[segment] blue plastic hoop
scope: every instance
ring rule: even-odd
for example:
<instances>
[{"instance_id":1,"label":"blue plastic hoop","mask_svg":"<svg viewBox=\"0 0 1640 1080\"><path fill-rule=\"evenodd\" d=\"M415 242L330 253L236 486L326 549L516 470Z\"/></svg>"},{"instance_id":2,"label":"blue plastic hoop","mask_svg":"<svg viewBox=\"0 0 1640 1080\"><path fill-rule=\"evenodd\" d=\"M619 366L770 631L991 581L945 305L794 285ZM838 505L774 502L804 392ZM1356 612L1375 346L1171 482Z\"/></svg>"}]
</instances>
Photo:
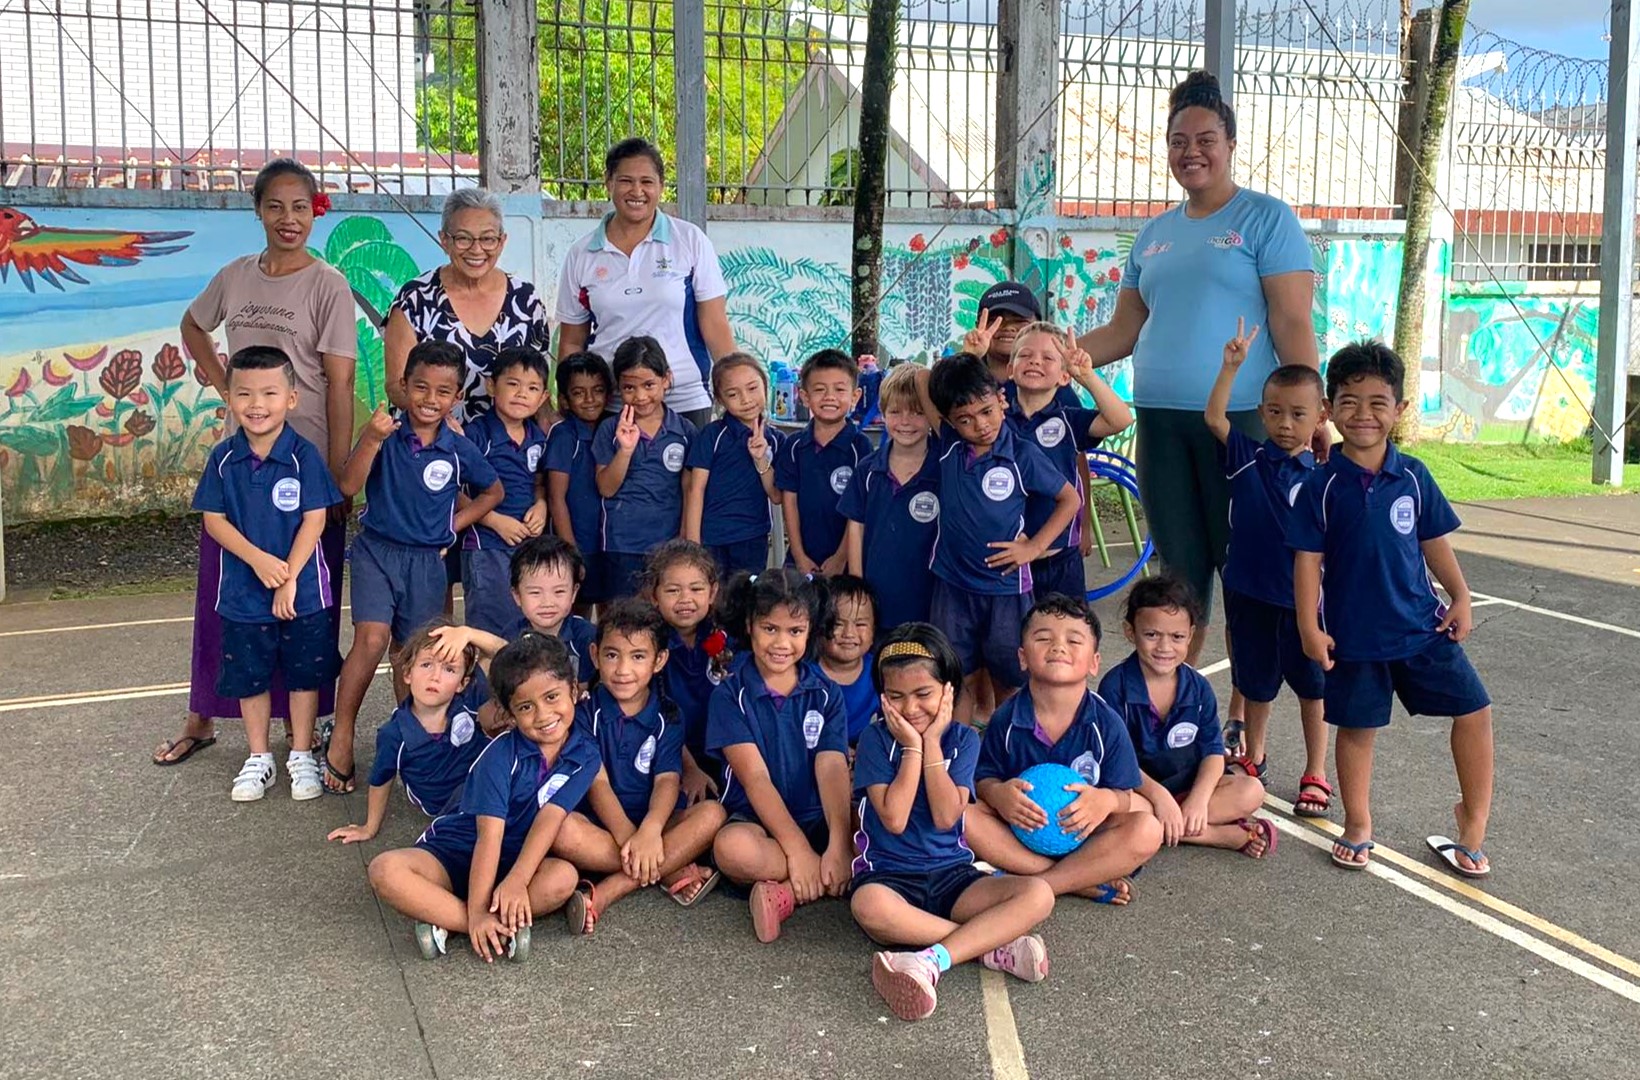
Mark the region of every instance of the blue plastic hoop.
<instances>
[{"instance_id":1,"label":"blue plastic hoop","mask_svg":"<svg viewBox=\"0 0 1640 1080\"><path fill-rule=\"evenodd\" d=\"M1091 476L1117 484L1136 498L1140 497L1135 463L1124 456L1109 450L1094 449L1087 452L1087 462ZM1107 597L1123 589L1138 576L1154 553L1154 545L1151 538L1147 535L1136 559L1130 568L1116 580L1088 591L1085 598L1090 603Z\"/></svg>"}]
</instances>

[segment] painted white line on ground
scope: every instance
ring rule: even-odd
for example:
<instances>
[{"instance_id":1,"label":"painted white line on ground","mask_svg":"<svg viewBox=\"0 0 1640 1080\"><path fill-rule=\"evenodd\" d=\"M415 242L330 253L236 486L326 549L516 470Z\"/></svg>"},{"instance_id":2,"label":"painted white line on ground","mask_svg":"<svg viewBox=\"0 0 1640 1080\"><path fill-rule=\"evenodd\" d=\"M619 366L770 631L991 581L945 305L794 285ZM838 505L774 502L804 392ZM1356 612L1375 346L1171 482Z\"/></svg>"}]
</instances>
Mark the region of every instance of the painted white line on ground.
<instances>
[{"instance_id":1,"label":"painted white line on ground","mask_svg":"<svg viewBox=\"0 0 1640 1080\"><path fill-rule=\"evenodd\" d=\"M1486 599L1472 599L1471 606L1473 608L1483 607L1500 603L1502 602L1495 598L1490 598Z\"/></svg>"},{"instance_id":2,"label":"painted white line on ground","mask_svg":"<svg viewBox=\"0 0 1640 1080\"><path fill-rule=\"evenodd\" d=\"M985 969L979 973L993 1080L1028 1080L1028 1074L1007 990L1005 977L1001 972Z\"/></svg>"},{"instance_id":3,"label":"painted white line on ground","mask_svg":"<svg viewBox=\"0 0 1640 1080\"><path fill-rule=\"evenodd\" d=\"M1407 892L1440 908L1503 940L1516 945L1557 966L1635 1003L1640 1005L1640 986L1625 980L1493 916L1478 910L1388 866L1385 861L1375 858L1367 865L1365 872L1384 880ZM1332 842L1316 831L1280 816L1263 813L1281 831L1330 854Z\"/></svg>"},{"instance_id":4,"label":"painted white line on ground","mask_svg":"<svg viewBox=\"0 0 1640 1080\"><path fill-rule=\"evenodd\" d=\"M1230 666L1230 660L1227 657L1198 670L1198 673L1204 676L1210 676L1228 670Z\"/></svg>"},{"instance_id":5,"label":"painted white line on ground","mask_svg":"<svg viewBox=\"0 0 1640 1080\"><path fill-rule=\"evenodd\" d=\"M1479 593L1472 593L1472 600L1505 605L1520 610L1615 633L1635 638L1640 638L1640 630L1619 626L1513 600Z\"/></svg>"},{"instance_id":6,"label":"painted white line on ground","mask_svg":"<svg viewBox=\"0 0 1640 1080\"><path fill-rule=\"evenodd\" d=\"M117 701L125 701L184 695L188 693L190 686L188 681L103 691L89 691L61 695L24 698L0 701L0 713L36 709L41 709ZM376 670L377 675L389 672L391 667L384 662Z\"/></svg>"}]
</instances>

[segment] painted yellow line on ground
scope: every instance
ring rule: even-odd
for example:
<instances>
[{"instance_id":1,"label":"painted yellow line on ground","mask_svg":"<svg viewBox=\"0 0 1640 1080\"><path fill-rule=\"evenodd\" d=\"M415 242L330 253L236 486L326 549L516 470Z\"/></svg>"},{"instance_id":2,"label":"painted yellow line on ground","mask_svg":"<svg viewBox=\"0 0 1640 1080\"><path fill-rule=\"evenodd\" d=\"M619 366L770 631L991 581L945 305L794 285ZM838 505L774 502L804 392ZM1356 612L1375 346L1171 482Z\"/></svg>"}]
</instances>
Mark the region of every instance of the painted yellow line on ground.
<instances>
[{"instance_id":1,"label":"painted yellow line on ground","mask_svg":"<svg viewBox=\"0 0 1640 1080\"><path fill-rule=\"evenodd\" d=\"M36 709L41 709L117 701L127 701L187 694L191 685L187 682L178 682L100 691L84 691L75 693L11 699L0 701L0 713ZM389 664L383 663L375 670L378 675L390 671Z\"/></svg>"},{"instance_id":2,"label":"painted yellow line on ground","mask_svg":"<svg viewBox=\"0 0 1640 1080\"><path fill-rule=\"evenodd\" d=\"M981 971L980 978L990 1060L993 1080L1028 1080L1024 1057L1009 999L1004 974L986 969Z\"/></svg>"},{"instance_id":3,"label":"painted yellow line on ground","mask_svg":"<svg viewBox=\"0 0 1640 1080\"><path fill-rule=\"evenodd\" d=\"M1435 868L1379 843L1371 852L1374 859L1386 861L1432 884L1447 890L1471 903L1483 906L1624 973L1640 979L1640 963L1585 938L1580 935L1486 892L1465 880ZM1326 837L1343 835L1342 827L1327 819L1300 819L1293 815L1293 804L1271 795L1265 795L1264 804L1291 818L1294 826L1316 834L1327 834L1321 839L1330 851L1331 843Z\"/></svg>"},{"instance_id":4,"label":"painted yellow line on ground","mask_svg":"<svg viewBox=\"0 0 1640 1080\"><path fill-rule=\"evenodd\" d=\"M155 625L190 623L194 620L192 615L183 616L66 626L44 627L22 630L0 631L0 638L85 631L93 631ZM454 600L454 604L459 605L463 604L463 598L459 593ZM345 604L340 608L344 612L351 610L351 604Z\"/></svg>"},{"instance_id":5,"label":"painted yellow line on ground","mask_svg":"<svg viewBox=\"0 0 1640 1080\"><path fill-rule=\"evenodd\" d=\"M1536 937L1519 928L1443 893L1387 865L1386 849L1380 846L1373 851L1374 857L1364 871L1440 908L1501 939L1516 945L1563 969L1575 974L1636 1004L1640 1004L1640 987ZM1319 832L1278 815L1264 814L1279 830L1319 849L1330 852L1332 842Z\"/></svg>"},{"instance_id":6,"label":"painted yellow line on ground","mask_svg":"<svg viewBox=\"0 0 1640 1080\"><path fill-rule=\"evenodd\" d=\"M1203 668L1198 669L1198 673L1204 676L1210 676L1228 670L1230 666L1229 658L1225 658L1211 664Z\"/></svg>"},{"instance_id":7,"label":"painted yellow line on ground","mask_svg":"<svg viewBox=\"0 0 1640 1080\"><path fill-rule=\"evenodd\" d=\"M1472 599L1490 604L1500 604L1520 610L1615 633L1635 638L1640 638L1640 630L1615 625L1525 603L1506 598L1479 593L1472 593Z\"/></svg>"}]
</instances>

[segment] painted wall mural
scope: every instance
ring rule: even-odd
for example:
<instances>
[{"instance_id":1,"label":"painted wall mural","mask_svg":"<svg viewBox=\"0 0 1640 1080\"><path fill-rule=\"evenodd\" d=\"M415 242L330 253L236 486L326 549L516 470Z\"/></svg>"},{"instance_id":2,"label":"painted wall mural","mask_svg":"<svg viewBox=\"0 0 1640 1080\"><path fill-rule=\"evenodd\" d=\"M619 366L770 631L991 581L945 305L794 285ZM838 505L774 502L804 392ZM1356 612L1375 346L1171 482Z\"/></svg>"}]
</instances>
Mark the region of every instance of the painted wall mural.
<instances>
[{"instance_id":1,"label":"painted wall mural","mask_svg":"<svg viewBox=\"0 0 1640 1080\"><path fill-rule=\"evenodd\" d=\"M209 450L222 433L225 415L219 396L202 380L182 349L178 329L184 309L219 267L234 257L260 249L262 233L253 216L245 211L0 208L0 388L0 484L7 522L186 507ZM311 242L316 252L343 271L356 293L382 312L401 282L443 259L429 236L406 216L331 214L317 222ZM361 310L357 319L360 351L359 409L367 414L382 397L382 351L379 333Z\"/></svg>"}]
</instances>

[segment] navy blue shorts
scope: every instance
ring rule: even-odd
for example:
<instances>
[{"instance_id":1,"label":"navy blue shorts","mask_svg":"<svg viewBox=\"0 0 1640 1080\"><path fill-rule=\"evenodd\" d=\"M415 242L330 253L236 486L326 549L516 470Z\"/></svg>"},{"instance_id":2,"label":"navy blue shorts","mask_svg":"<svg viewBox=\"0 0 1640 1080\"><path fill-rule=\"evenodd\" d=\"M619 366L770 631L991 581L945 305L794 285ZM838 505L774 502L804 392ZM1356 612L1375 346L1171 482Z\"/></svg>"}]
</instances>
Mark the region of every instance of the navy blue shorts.
<instances>
[{"instance_id":1,"label":"navy blue shorts","mask_svg":"<svg viewBox=\"0 0 1640 1080\"><path fill-rule=\"evenodd\" d=\"M584 576L577 595L577 604L595 605L614 598L609 582L606 552L582 550L584 566Z\"/></svg>"},{"instance_id":2,"label":"navy blue shorts","mask_svg":"<svg viewBox=\"0 0 1640 1080\"><path fill-rule=\"evenodd\" d=\"M926 872L881 871L858 874L851 880L854 892L867 885L878 885L890 889L913 907L948 921L956 904L967 889L988 876L970 864L960 864Z\"/></svg>"},{"instance_id":3,"label":"navy blue shorts","mask_svg":"<svg viewBox=\"0 0 1640 1080\"><path fill-rule=\"evenodd\" d=\"M368 622L390 624L393 642L402 643L427 623L443 614L446 580L444 559L436 548L402 545L385 540L366 531L355 538L350 554L351 579L350 594L353 624Z\"/></svg>"},{"instance_id":4,"label":"navy blue shorts","mask_svg":"<svg viewBox=\"0 0 1640 1080\"><path fill-rule=\"evenodd\" d=\"M447 588L463 582L463 564L461 556L462 549L459 543L453 543L445 552L443 559L445 578Z\"/></svg>"},{"instance_id":5,"label":"navy blue shorts","mask_svg":"<svg viewBox=\"0 0 1640 1080\"><path fill-rule=\"evenodd\" d=\"M1087 591L1085 563L1077 547L1069 547L1054 555L1031 562L1032 590L1033 596L1040 599L1056 592L1085 602Z\"/></svg>"},{"instance_id":6,"label":"navy blue shorts","mask_svg":"<svg viewBox=\"0 0 1640 1080\"><path fill-rule=\"evenodd\" d=\"M769 559L768 536L721 545L711 545L709 549L716 560L724 578L742 570L758 573L767 568Z\"/></svg>"},{"instance_id":7,"label":"navy blue shorts","mask_svg":"<svg viewBox=\"0 0 1640 1080\"><path fill-rule=\"evenodd\" d=\"M1024 684L1024 674L1019 664L1020 628L1033 602L1033 594L988 595L970 592L936 577L930 607L930 622L947 635L966 675L985 669L1005 688L1014 689Z\"/></svg>"},{"instance_id":8,"label":"navy blue shorts","mask_svg":"<svg viewBox=\"0 0 1640 1080\"><path fill-rule=\"evenodd\" d=\"M1460 717L1490 706L1489 696L1461 646L1443 635L1420 653L1407 658L1388 661L1336 661L1332 670L1326 673L1324 698L1327 723L1343 728L1376 728L1389 725L1393 698L1398 698L1411 715Z\"/></svg>"},{"instance_id":9,"label":"navy blue shorts","mask_svg":"<svg viewBox=\"0 0 1640 1080\"><path fill-rule=\"evenodd\" d=\"M603 552L606 594L605 599L615 599L638 595L643 589L647 555L627 553Z\"/></svg>"},{"instance_id":10,"label":"navy blue shorts","mask_svg":"<svg viewBox=\"0 0 1640 1080\"><path fill-rule=\"evenodd\" d=\"M282 673L285 689L290 692L318 691L335 682L340 664L331 608L293 619L258 624L221 620L222 658L215 693L222 698L243 699L256 697L269 691L275 672Z\"/></svg>"},{"instance_id":11,"label":"navy blue shorts","mask_svg":"<svg viewBox=\"0 0 1640 1080\"><path fill-rule=\"evenodd\" d=\"M512 593L510 581L511 550L502 548L462 550L461 557L465 624L502 637L507 637L523 617Z\"/></svg>"},{"instance_id":12,"label":"navy blue shorts","mask_svg":"<svg viewBox=\"0 0 1640 1080\"><path fill-rule=\"evenodd\" d=\"M467 900L473 849L460 850L454 847L446 847L435 842L428 842L423 839L416 842L415 846L433 855L439 862L450 878L452 891L460 899ZM495 878L496 885L509 873L516 859L503 855L499 861Z\"/></svg>"},{"instance_id":13,"label":"navy blue shorts","mask_svg":"<svg viewBox=\"0 0 1640 1080\"><path fill-rule=\"evenodd\" d=\"M830 834L828 821L822 816L807 824L798 823L810 845L812 850L818 855L823 855L830 845ZM749 823L763 827L761 822L752 816L737 813L728 815L726 824Z\"/></svg>"},{"instance_id":14,"label":"navy blue shorts","mask_svg":"<svg viewBox=\"0 0 1640 1080\"><path fill-rule=\"evenodd\" d=\"M1325 694L1325 676L1320 666L1304 654L1294 610L1270 604L1227 588L1224 592L1224 611L1229 632L1232 684L1249 701L1259 703L1274 702L1284 681L1301 700L1321 700Z\"/></svg>"}]
</instances>

